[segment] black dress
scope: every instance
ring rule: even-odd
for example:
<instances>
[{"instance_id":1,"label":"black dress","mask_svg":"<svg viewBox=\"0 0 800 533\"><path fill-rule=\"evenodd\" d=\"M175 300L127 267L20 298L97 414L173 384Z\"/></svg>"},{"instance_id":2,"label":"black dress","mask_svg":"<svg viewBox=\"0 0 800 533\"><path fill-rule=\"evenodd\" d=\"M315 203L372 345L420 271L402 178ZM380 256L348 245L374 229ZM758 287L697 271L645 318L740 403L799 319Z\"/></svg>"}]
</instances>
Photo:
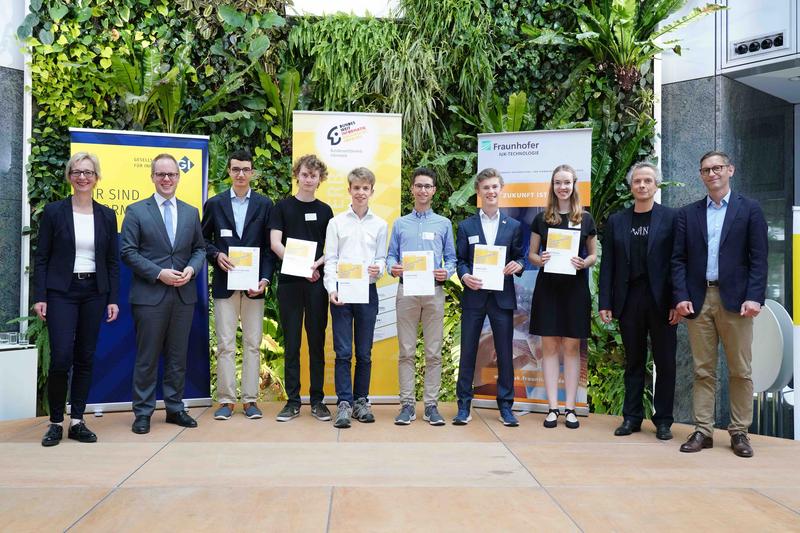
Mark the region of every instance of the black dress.
<instances>
[{"instance_id":1,"label":"black dress","mask_svg":"<svg viewBox=\"0 0 800 533\"><path fill-rule=\"evenodd\" d=\"M588 269L578 270L575 276L555 273L546 273L543 269L539 269L533 294L530 323L530 333L537 335L576 338L582 339L590 337L590 324L591 300L588 282ZM567 215L561 214L561 225L549 226L544 219L544 212L539 212L531 225L531 231L541 236L541 250L546 249L548 228L570 229ZM584 212L582 217L579 256L585 258L588 254L586 243L588 238L597 234L595 224L589 212Z\"/></svg>"}]
</instances>

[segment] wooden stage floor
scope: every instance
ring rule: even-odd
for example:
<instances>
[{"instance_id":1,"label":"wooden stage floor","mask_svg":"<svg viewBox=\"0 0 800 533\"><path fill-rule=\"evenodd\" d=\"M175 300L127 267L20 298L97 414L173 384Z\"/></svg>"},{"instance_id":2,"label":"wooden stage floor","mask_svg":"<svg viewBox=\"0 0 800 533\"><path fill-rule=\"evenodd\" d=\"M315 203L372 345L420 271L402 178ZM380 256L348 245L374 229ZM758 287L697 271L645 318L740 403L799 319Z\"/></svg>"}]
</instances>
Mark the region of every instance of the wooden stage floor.
<instances>
[{"instance_id":1,"label":"wooden stage floor","mask_svg":"<svg viewBox=\"0 0 800 533\"><path fill-rule=\"evenodd\" d=\"M191 413L200 420L197 430L164 424L164 411L154 414L151 434L141 436L130 433L131 413L119 413L86 420L100 439L95 445L66 440L51 449L38 444L47 426L44 418L0 423L0 530L5 531L271 531L351 532L402 531L504 532L509 531L800 531L800 442L753 436L755 458L745 459L733 456L726 433L717 431L714 448L693 455L677 451L692 428L675 424L673 441L659 442L648 422L640 433L627 437L612 436L620 418L598 415L582 418L580 430L542 428L543 414L522 415L520 428L504 428L493 410L476 409L468 427L450 426L455 404L440 405L449 425L432 428L420 418L409 427L393 426L397 406L375 405L377 422L340 430L312 418L306 405L296 420L280 424L273 419L281 404L262 404L266 418L248 421L238 410L230 421L213 421L211 408L194 408Z\"/></svg>"}]
</instances>

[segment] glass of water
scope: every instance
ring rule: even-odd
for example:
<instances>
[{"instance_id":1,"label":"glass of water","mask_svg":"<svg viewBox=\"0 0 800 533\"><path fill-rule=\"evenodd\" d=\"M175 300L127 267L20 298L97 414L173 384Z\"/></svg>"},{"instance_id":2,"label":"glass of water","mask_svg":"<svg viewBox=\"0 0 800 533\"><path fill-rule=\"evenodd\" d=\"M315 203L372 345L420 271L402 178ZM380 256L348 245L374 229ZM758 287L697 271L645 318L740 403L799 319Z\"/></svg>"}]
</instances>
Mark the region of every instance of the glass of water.
<instances>
[{"instance_id":1,"label":"glass of water","mask_svg":"<svg viewBox=\"0 0 800 533\"><path fill-rule=\"evenodd\" d=\"M9 333L0 333L0 345L5 345L9 344L10 340Z\"/></svg>"}]
</instances>

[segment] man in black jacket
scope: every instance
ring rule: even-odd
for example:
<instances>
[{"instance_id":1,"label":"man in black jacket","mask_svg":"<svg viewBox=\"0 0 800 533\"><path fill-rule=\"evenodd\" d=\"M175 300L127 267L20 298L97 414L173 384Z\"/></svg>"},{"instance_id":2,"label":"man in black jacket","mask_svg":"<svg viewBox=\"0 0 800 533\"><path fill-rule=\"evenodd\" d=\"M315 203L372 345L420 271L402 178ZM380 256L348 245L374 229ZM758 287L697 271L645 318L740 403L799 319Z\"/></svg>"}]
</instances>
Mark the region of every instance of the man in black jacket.
<instances>
[{"instance_id":1,"label":"man in black jacket","mask_svg":"<svg viewBox=\"0 0 800 533\"><path fill-rule=\"evenodd\" d=\"M673 407L675 380L676 325L680 319L672 305L670 266L673 244L675 211L654 202L654 196L662 180L657 166L643 161L634 165L628 173L627 180L635 201L632 207L616 213L609 218L603 240L599 287L599 313L605 324L617 317L626 355L623 422L615 431L615 435L624 436L639 431L644 415L642 400L645 384L648 334L651 342L656 372L653 421L658 439L667 440L672 439Z\"/></svg>"}]
</instances>

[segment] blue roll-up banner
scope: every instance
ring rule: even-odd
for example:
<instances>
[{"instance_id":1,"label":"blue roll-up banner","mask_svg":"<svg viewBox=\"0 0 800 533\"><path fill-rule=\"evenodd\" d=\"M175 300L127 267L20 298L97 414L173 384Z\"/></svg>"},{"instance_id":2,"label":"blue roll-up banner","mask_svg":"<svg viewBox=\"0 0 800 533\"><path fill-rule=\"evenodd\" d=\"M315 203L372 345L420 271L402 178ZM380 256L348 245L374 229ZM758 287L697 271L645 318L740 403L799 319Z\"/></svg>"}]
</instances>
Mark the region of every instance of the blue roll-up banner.
<instances>
[{"instance_id":1,"label":"blue roll-up banner","mask_svg":"<svg viewBox=\"0 0 800 533\"><path fill-rule=\"evenodd\" d=\"M116 211L119 232L128 205L152 195L155 189L150 176L150 165L153 158L160 153L169 153L178 161L181 174L176 196L199 210L202 217L202 207L207 198L208 150L209 137L203 136L70 128L71 153L88 152L96 155L100 161L101 177L94 193L94 199ZM115 322L102 324L97 345L87 412L131 410L133 371L137 348L133 319L128 299L132 276L131 270L120 261L119 317ZM188 406L210 405L209 327L209 308L207 267L195 276L198 299L194 312L188 349L184 403ZM163 407L161 386L157 390L158 407ZM159 363L159 385L163 375L163 365Z\"/></svg>"}]
</instances>

